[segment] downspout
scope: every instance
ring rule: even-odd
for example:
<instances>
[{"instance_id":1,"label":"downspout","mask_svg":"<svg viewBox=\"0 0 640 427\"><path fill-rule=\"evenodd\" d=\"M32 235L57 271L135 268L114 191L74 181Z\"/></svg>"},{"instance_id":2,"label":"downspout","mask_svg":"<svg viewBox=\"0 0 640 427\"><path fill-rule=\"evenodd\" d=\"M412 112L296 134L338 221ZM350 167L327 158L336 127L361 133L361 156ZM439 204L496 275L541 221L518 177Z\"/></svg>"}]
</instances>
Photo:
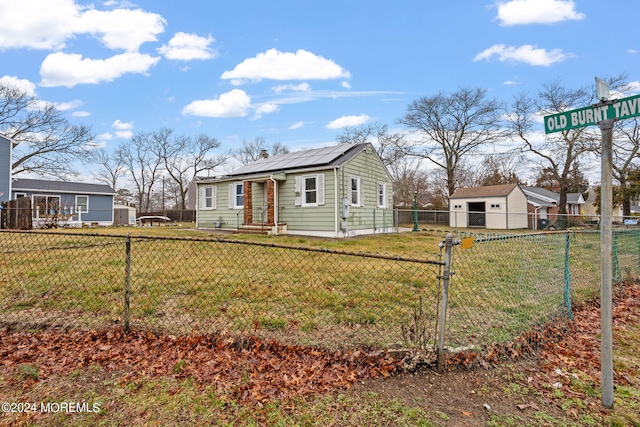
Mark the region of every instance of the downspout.
<instances>
[{"instance_id":1,"label":"downspout","mask_svg":"<svg viewBox=\"0 0 640 427\"><path fill-rule=\"evenodd\" d=\"M277 182L273 177L271 174L269 178L272 182L274 187L274 198L273 202L274 208L274 217L275 229L274 233L277 237L278 233L278 207Z\"/></svg>"},{"instance_id":2,"label":"downspout","mask_svg":"<svg viewBox=\"0 0 640 427\"><path fill-rule=\"evenodd\" d=\"M506 210L506 229L509 230L509 206L508 199L509 201L508 195L505 200Z\"/></svg>"},{"instance_id":3,"label":"downspout","mask_svg":"<svg viewBox=\"0 0 640 427\"><path fill-rule=\"evenodd\" d=\"M338 177L337 168L334 168L334 196L335 200L334 207L334 232L336 237L338 237L339 229L339 196Z\"/></svg>"}]
</instances>

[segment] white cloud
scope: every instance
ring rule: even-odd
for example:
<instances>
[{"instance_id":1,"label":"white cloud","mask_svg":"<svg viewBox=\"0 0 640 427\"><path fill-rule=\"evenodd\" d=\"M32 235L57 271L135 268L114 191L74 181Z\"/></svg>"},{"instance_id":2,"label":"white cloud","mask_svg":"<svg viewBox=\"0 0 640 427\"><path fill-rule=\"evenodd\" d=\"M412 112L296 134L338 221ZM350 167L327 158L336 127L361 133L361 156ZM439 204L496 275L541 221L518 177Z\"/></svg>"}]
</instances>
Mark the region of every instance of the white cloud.
<instances>
[{"instance_id":1,"label":"white cloud","mask_svg":"<svg viewBox=\"0 0 640 427\"><path fill-rule=\"evenodd\" d=\"M575 4L573 0L510 0L512 1L497 3L498 11L497 18L502 26L508 26L534 24L553 24L568 20L581 20L585 18L585 14L575 11Z\"/></svg>"},{"instance_id":2,"label":"white cloud","mask_svg":"<svg viewBox=\"0 0 640 427\"><path fill-rule=\"evenodd\" d=\"M188 115L208 117L243 117L247 115L251 105L251 99L243 90L235 89L229 92L221 94L218 99L195 100L183 108L182 115Z\"/></svg>"},{"instance_id":3,"label":"white cloud","mask_svg":"<svg viewBox=\"0 0 640 427\"><path fill-rule=\"evenodd\" d=\"M570 53L565 53L559 49L554 49L550 51L543 49L537 48L531 45L523 45L518 47L512 46L507 46L503 44L496 44L476 55L473 61L479 61L484 59L489 60L495 56L502 62L506 61L515 63L520 62L535 66L549 66L556 62L560 62L575 56Z\"/></svg>"},{"instance_id":4,"label":"white cloud","mask_svg":"<svg viewBox=\"0 0 640 427\"><path fill-rule=\"evenodd\" d=\"M91 115L90 112L84 111L76 111L72 113L72 117L87 117Z\"/></svg>"},{"instance_id":5,"label":"white cloud","mask_svg":"<svg viewBox=\"0 0 640 427\"><path fill-rule=\"evenodd\" d=\"M109 82L128 73L147 74L148 70L158 62L161 58L135 52L124 53L105 59L96 59L84 58L79 54L69 54L57 52L47 56L41 65L40 72L42 86L61 86L72 87L78 84L95 84L103 82Z\"/></svg>"},{"instance_id":6,"label":"white cloud","mask_svg":"<svg viewBox=\"0 0 640 427\"><path fill-rule=\"evenodd\" d=\"M294 123L288 127L288 130L293 130L298 129L304 126L304 122L303 121L299 121L295 123Z\"/></svg>"},{"instance_id":7,"label":"white cloud","mask_svg":"<svg viewBox=\"0 0 640 427\"><path fill-rule=\"evenodd\" d=\"M323 80L341 78L350 78L350 73L331 60L304 50L299 50L295 53L287 52L280 52L275 49L271 49L252 58L246 59L232 70L223 72L221 79L230 80L232 84L238 85L248 81L259 81L263 79L280 80Z\"/></svg>"},{"instance_id":8,"label":"white cloud","mask_svg":"<svg viewBox=\"0 0 640 427\"><path fill-rule=\"evenodd\" d=\"M358 116L343 116L330 122L330 123L325 126L330 129L339 129L352 126L358 126L365 123L370 120L370 116L362 114Z\"/></svg>"},{"instance_id":9,"label":"white cloud","mask_svg":"<svg viewBox=\"0 0 640 427\"><path fill-rule=\"evenodd\" d=\"M300 83L302 84L294 85L290 84L286 85L280 85L270 88L276 93L281 93L285 91L304 92L312 91L311 90L311 86L307 83Z\"/></svg>"},{"instance_id":10,"label":"white cloud","mask_svg":"<svg viewBox=\"0 0 640 427\"><path fill-rule=\"evenodd\" d=\"M96 136L95 139L98 140L111 140L113 139L113 135L112 134L107 132L108 133L103 133Z\"/></svg>"},{"instance_id":11,"label":"white cloud","mask_svg":"<svg viewBox=\"0 0 640 427\"><path fill-rule=\"evenodd\" d=\"M628 48L627 53L632 54L636 54L637 52L637 50L633 49L629 49Z\"/></svg>"},{"instance_id":12,"label":"white cloud","mask_svg":"<svg viewBox=\"0 0 640 427\"><path fill-rule=\"evenodd\" d=\"M136 52L143 43L157 40L157 35L164 32L166 21L162 16L142 10L119 9L108 11L88 10L81 15L73 29L77 33L84 33L97 34L104 45L111 49L123 49L129 52Z\"/></svg>"},{"instance_id":13,"label":"white cloud","mask_svg":"<svg viewBox=\"0 0 640 427\"><path fill-rule=\"evenodd\" d=\"M261 118L263 114L267 114L279 111L279 107L277 104L267 103L269 104L264 104L255 107L255 113L253 119L255 120Z\"/></svg>"},{"instance_id":14,"label":"white cloud","mask_svg":"<svg viewBox=\"0 0 640 427\"><path fill-rule=\"evenodd\" d=\"M71 110L79 107L83 105L83 102L79 100L73 100L75 101L65 102L54 102L53 104L57 110L64 111Z\"/></svg>"},{"instance_id":15,"label":"white cloud","mask_svg":"<svg viewBox=\"0 0 640 427\"><path fill-rule=\"evenodd\" d=\"M132 130L134 125L133 126L133 122L122 122L122 121L118 119L113 122L112 127L113 128L117 130L122 131Z\"/></svg>"},{"instance_id":16,"label":"white cloud","mask_svg":"<svg viewBox=\"0 0 640 427\"><path fill-rule=\"evenodd\" d=\"M630 95L624 95L627 96L640 93L640 81L634 81L628 83L626 93Z\"/></svg>"},{"instance_id":17,"label":"white cloud","mask_svg":"<svg viewBox=\"0 0 640 427\"><path fill-rule=\"evenodd\" d=\"M158 52L163 55L168 59L175 60L181 60L185 61L197 59L203 60L210 59L217 57L217 52L209 46L216 40L209 35L207 38L196 35L179 32L178 31L169 42L168 45L164 45L158 49Z\"/></svg>"},{"instance_id":18,"label":"white cloud","mask_svg":"<svg viewBox=\"0 0 640 427\"><path fill-rule=\"evenodd\" d=\"M123 49L127 51L136 51L142 43L157 40L157 35L163 32L167 21L162 16L139 9L116 9L108 11L99 11L92 8L80 6L75 0L23 0L19 1L0 1L0 14L2 21L0 28L0 48L24 48L58 50L66 47L66 41L80 34L95 34L107 48L114 49Z\"/></svg>"},{"instance_id":19,"label":"white cloud","mask_svg":"<svg viewBox=\"0 0 640 427\"><path fill-rule=\"evenodd\" d=\"M80 14L80 7L72 0L22 0L20 1L6 1L0 2L0 16L2 16L2 25L0 25L0 48L15 48L58 49L64 47L66 39L72 36L74 26Z\"/></svg>"},{"instance_id":20,"label":"white cloud","mask_svg":"<svg viewBox=\"0 0 640 427\"><path fill-rule=\"evenodd\" d=\"M514 80L508 80L503 83L505 85L519 85L522 84Z\"/></svg>"},{"instance_id":21,"label":"white cloud","mask_svg":"<svg viewBox=\"0 0 640 427\"><path fill-rule=\"evenodd\" d=\"M19 79L18 77L5 75L6 76L0 77L0 83L9 86L13 87L23 92L29 96L37 96L35 91L36 85L28 80L24 79Z\"/></svg>"},{"instance_id":22,"label":"white cloud","mask_svg":"<svg viewBox=\"0 0 640 427\"><path fill-rule=\"evenodd\" d=\"M342 81L344 82L341 82L341 86L346 89L351 89L352 87L350 83L346 81Z\"/></svg>"},{"instance_id":23,"label":"white cloud","mask_svg":"<svg viewBox=\"0 0 640 427\"><path fill-rule=\"evenodd\" d=\"M116 129L115 136L118 138L126 139L130 139L133 135L132 129L134 128L133 122L123 122L117 118L112 125L112 128Z\"/></svg>"}]
</instances>

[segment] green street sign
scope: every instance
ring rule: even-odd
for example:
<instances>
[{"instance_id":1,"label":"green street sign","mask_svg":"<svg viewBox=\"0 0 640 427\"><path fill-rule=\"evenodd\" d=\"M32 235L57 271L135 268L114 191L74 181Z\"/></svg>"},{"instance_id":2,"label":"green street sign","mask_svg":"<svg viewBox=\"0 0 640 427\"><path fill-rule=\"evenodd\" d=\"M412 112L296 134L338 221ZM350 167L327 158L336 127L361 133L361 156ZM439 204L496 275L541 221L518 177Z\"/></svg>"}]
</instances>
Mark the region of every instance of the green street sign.
<instances>
[{"instance_id":1,"label":"green street sign","mask_svg":"<svg viewBox=\"0 0 640 427\"><path fill-rule=\"evenodd\" d=\"M612 103L600 106L592 106L586 107L546 116L544 116L545 133L547 134L591 125L595 125L604 120L613 119L619 120L633 117L640 116L640 95L633 96L615 100Z\"/></svg>"}]
</instances>

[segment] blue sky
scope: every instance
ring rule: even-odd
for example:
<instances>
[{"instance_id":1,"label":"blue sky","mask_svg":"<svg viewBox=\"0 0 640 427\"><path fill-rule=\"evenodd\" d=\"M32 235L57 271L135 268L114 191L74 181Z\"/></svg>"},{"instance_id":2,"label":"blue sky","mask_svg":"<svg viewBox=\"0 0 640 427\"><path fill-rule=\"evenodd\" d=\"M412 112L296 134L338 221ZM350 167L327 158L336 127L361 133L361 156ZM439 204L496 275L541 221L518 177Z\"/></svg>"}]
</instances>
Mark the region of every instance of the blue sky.
<instances>
[{"instance_id":1,"label":"blue sky","mask_svg":"<svg viewBox=\"0 0 640 427\"><path fill-rule=\"evenodd\" d=\"M98 143L110 150L139 132L168 127L180 134L195 136L203 132L220 140L224 151L259 136L270 142L279 141L294 150L333 144L343 127L377 121L394 127L410 102L420 97L452 92L463 86L486 88L489 96L507 101L521 90L534 94L544 82L559 78L569 86L594 84L594 77L628 73L630 82L639 82L640 37L637 32L640 3L636 0L611 0L604 2L581 0L450 0L446 1L408 0L383 1L377 0L190 0L170 1L0 0L0 80L14 84L67 112L70 121L92 125Z\"/></svg>"}]
</instances>

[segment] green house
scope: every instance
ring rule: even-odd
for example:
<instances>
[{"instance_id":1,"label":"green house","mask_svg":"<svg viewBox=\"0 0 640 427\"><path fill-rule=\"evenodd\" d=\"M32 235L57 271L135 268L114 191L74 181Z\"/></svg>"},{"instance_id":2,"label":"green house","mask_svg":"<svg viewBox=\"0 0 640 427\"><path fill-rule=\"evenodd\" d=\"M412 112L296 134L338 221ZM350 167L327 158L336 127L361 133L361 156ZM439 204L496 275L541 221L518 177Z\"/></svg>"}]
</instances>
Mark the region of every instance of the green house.
<instances>
[{"instance_id":1,"label":"green house","mask_svg":"<svg viewBox=\"0 0 640 427\"><path fill-rule=\"evenodd\" d=\"M213 228L273 234L292 234L331 237L345 237L366 234L391 232L393 227L392 181L388 172L370 143L352 145L347 144L263 157L222 177L199 179L197 183L197 213L196 224L198 228Z\"/></svg>"}]
</instances>

